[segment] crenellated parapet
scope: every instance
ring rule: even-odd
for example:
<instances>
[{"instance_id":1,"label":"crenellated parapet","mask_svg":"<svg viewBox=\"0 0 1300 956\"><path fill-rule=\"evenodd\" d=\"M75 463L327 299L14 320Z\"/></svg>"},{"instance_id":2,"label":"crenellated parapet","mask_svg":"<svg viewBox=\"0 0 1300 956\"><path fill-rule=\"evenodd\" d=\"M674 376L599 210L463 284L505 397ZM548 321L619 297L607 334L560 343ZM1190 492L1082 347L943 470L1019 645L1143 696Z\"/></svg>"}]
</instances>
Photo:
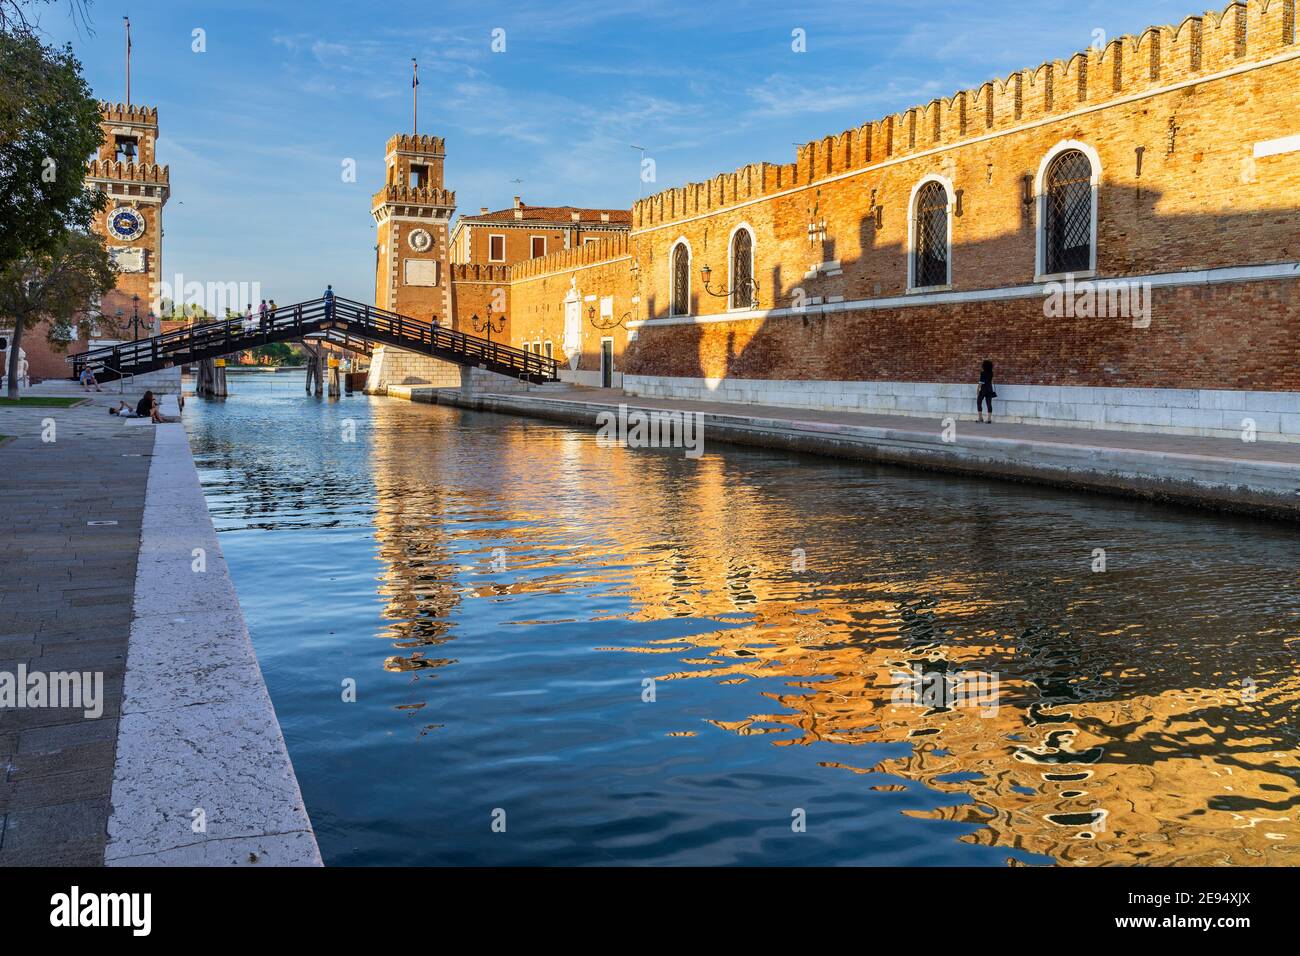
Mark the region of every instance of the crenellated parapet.
<instances>
[{"instance_id":1,"label":"crenellated parapet","mask_svg":"<svg viewBox=\"0 0 1300 956\"><path fill-rule=\"evenodd\" d=\"M608 238L585 243L580 247L561 250L542 256L517 262L510 268L510 280L516 281L560 271L588 266L629 255L631 246L629 236L624 232Z\"/></svg>"},{"instance_id":2,"label":"crenellated parapet","mask_svg":"<svg viewBox=\"0 0 1300 956\"><path fill-rule=\"evenodd\" d=\"M114 103L107 101L99 101L99 108L103 122L135 125L158 126L158 108L132 104Z\"/></svg>"},{"instance_id":3,"label":"crenellated parapet","mask_svg":"<svg viewBox=\"0 0 1300 956\"><path fill-rule=\"evenodd\" d=\"M396 134L387 141L386 148L386 153L403 152L416 153L424 155L445 157L445 145L443 137L420 134Z\"/></svg>"},{"instance_id":4,"label":"crenellated parapet","mask_svg":"<svg viewBox=\"0 0 1300 956\"><path fill-rule=\"evenodd\" d=\"M87 163L87 178L150 184L169 184L169 167L164 165L95 159Z\"/></svg>"},{"instance_id":5,"label":"crenellated parapet","mask_svg":"<svg viewBox=\"0 0 1300 956\"><path fill-rule=\"evenodd\" d=\"M460 282L508 283L511 278L511 267L504 265L496 265L472 263L450 264L450 276L453 283Z\"/></svg>"},{"instance_id":6,"label":"crenellated parapet","mask_svg":"<svg viewBox=\"0 0 1300 956\"><path fill-rule=\"evenodd\" d=\"M440 207L455 207L455 192L447 189L414 187L394 184L383 188L372 197L372 208L385 203L396 203Z\"/></svg>"},{"instance_id":7,"label":"crenellated parapet","mask_svg":"<svg viewBox=\"0 0 1300 956\"><path fill-rule=\"evenodd\" d=\"M744 201L884 162L1066 115L1293 52L1300 54L1296 41L1296 0L1235 0L1220 11L1187 18L1177 26L1153 26L1139 34L1119 37L1062 59L1047 62L922 105L799 146L791 164L754 163L705 181L660 191L633 204L632 229L641 229L716 210Z\"/></svg>"}]
</instances>

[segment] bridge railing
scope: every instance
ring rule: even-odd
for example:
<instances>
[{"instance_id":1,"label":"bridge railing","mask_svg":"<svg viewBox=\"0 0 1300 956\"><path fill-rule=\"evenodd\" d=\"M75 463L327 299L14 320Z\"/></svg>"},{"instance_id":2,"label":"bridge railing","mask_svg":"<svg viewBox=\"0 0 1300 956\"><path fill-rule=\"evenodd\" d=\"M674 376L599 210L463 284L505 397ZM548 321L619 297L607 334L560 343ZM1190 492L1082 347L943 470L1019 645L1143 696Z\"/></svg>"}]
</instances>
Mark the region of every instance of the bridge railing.
<instances>
[{"instance_id":1,"label":"bridge railing","mask_svg":"<svg viewBox=\"0 0 1300 956\"><path fill-rule=\"evenodd\" d=\"M75 378L85 366L97 369L159 368L171 361L187 362L200 354L228 354L271 342L337 328L345 334L363 336L368 331L377 339L413 349L423 346L428 350L453 355L466 362L545 379L557 378L558 363L553 359L506 344L466 334L429 321L414 318L337 296L334 300L318 299L276 308L265 318L228 317L130 342L124 342L69 356Z\"/></svg>"}]
</instances>

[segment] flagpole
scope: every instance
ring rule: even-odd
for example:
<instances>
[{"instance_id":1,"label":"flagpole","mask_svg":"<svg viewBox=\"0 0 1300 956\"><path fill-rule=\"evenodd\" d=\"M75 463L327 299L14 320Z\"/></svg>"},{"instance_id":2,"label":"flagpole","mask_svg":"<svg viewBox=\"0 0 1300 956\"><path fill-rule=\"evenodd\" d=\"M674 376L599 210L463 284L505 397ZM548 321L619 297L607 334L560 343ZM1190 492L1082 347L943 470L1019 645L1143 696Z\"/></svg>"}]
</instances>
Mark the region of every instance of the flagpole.
<instances>
[{"instance_id":1,"label":"flagpole","mask_svg":"<svg viewBox=\"0 0 1300 956\"><path fill-rule=\"evenodd\" d=\"M130 69L131 50L130 27L129 17L123 17L125 23L126 41L126 104L129 108L131 102Z\"/></svg>"}]
</instances>

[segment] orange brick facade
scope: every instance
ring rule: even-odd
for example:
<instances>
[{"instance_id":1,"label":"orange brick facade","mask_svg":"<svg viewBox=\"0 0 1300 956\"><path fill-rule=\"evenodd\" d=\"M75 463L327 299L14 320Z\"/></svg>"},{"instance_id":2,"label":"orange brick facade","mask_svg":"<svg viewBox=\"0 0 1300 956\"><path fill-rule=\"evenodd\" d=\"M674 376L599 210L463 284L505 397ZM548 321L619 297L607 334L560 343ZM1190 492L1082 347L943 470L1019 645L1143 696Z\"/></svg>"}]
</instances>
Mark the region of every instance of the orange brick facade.
<instances>
[{"instance_id":1,"label":"orange brick facade","mask_svg":"<svg viewBox=\"0 0 1300 956\"><path fill-rule=\"evenodd\" d=\"M447 268L450 219L455 207L455 194L444 188L445 145L441 137L402 134L391 137L386 146L386 183L372 200L372 214L377 227L375 299L377 306L417 318L445 320L451 313L451 286Z\"/></svg>"},{"instance_id":2,"label":"orange brick facade","mask_svg":"<svg viewBox=\"0 0 1300 956\"><path fill-rule=\"evenodd\" d=\"M1300 260L1300 58L1293 1L1254 0L1131 37L802 146L792 164L758 164L646 198L632 208L629 240L512 264L503 285L512 345L549 341L563 364L565 300L580 296L583 324L578 369L593 370L602 337L613 337L616 367L633 375L674 378L970 383L982 357L995 358L1001 381L1030 385L1271 390L1300 390L1297 338ZM1042 224L1047 161L1071 147L1086 153L1094 174L1095 268L1075 273L1076 280L1133 278L1149 285L1150 320L1051 317L1043 306L1046 281ZM914 192L927 178L941 183L950 197L950 282L920 292L908 285L915 239ZM731 300L705 293L700 270L708 264L715 292L729 286L729 239L739 226L752 232L756 307L731 311ZM689 246L689 306L680 316L671 308L673 248ZM620 326L598 330L588 310L611 298ZM454 281L455 312L472 293Z\"/></svg>"}]
</instances>

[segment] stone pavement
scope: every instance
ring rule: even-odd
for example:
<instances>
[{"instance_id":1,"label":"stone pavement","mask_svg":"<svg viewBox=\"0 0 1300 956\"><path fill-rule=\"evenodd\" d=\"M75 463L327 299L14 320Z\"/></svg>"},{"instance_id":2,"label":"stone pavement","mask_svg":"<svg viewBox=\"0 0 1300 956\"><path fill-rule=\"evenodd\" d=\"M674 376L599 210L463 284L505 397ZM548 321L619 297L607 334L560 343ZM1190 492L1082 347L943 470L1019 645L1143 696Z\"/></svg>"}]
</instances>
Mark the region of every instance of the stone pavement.
<instances>
[{"instance_id":1,"label":"stone pavement","mask_svg":"<svg viewBox=\"0 0 1300 956\"><path fill-rule=\"evenodd\" d=\"M103 860L144 500L154 434L150 424L109 417L106 409L124 397L115 388L89 394L64 386L27 392L83 395L88 403L71 408L0 406L0 435L12 436L0 446L0 671L16 675L19 664L31 671L100 672L103 676L103 714L88 720L81 709L0 709L0 865L100 865ZM41 440L52 424L54 441Z\"/></svg>"}]
</instances>

